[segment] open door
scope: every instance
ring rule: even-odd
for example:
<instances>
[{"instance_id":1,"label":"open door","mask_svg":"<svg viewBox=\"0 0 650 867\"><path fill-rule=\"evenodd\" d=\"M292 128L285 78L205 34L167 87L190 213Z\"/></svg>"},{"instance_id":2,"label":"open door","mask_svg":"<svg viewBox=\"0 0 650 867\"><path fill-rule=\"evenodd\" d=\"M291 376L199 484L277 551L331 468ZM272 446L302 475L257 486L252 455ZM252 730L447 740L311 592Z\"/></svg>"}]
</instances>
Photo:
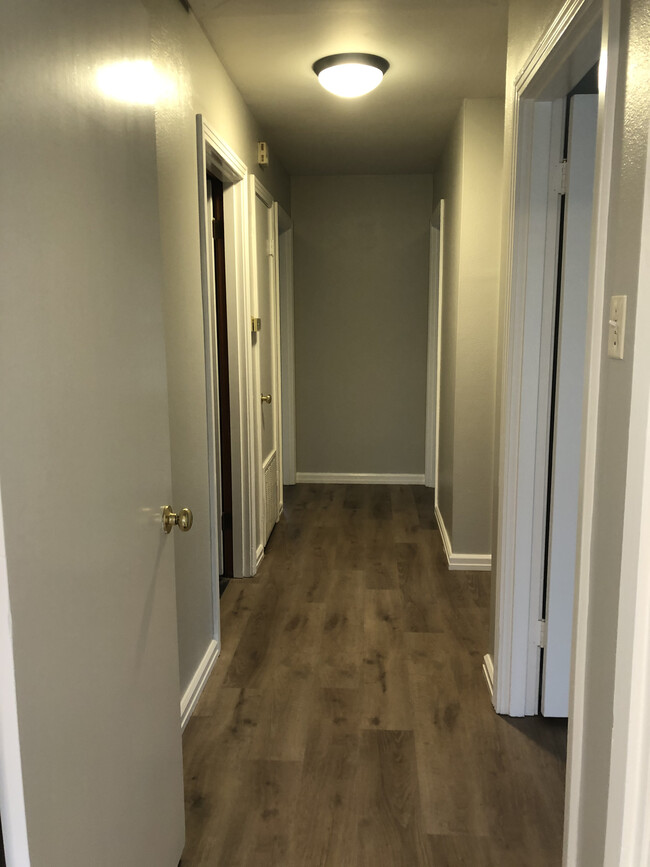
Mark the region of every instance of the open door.
<instances>
[{"instance_id":1,"label":"open door","mask_svg":"<svg viewBox=\"0 0 650 867\"><path fill-rule=\"evenodd\" d=\"M546 633L542 657L541 711L544 716L568 717L574 589L578 524L587 317L598 98L597 94L581 94L570 97L567 144L566 189L562 230L563 240L558 271L559 292L556 316L556 355L553 388L551 429L545 587L542 619L546 621Z\"/></svg>"},{"instance_id":2,"label":"open door","mask_svg":"<svg viewBox=\"0 0 650 867\"><path fill-rule=\"evenodd\" d=\"M161 298L162 283L153 106L134 105L100 91L94 75L110 58L148 58L151 47L145 10L91 0L69 16L57 14L44 2L32 5L29 29L17 4L6 8L0 38L2 56L13 56L19 32L21 64L0 97L6 127L3 139L3 207L0 216L0 257L3 269L2 315L0 319L0 486L0 809L7 862L14 867L88 867L94 865L177 867L184 839L179 673L174 574L174 536L163 531L162 506L172 504L167 380ZM53 101L52 70L58 70Z\"/></svg>"},{"instance_id":3,"label":"open door","mask_svg":"<svg viewBox=\"0 0 650 867\"><path fill-rule=\"evenodd\" d=\"M279 319L279 305L276 266L277 257L275 224L272 198L256 179L254 183L252 209L256 315L254 312L254 355L257 367L259 398L259 471L261 480L259 510L259 544L265 545L280 515L282 507L281 410Z\"/></svg>"}]
</instances>

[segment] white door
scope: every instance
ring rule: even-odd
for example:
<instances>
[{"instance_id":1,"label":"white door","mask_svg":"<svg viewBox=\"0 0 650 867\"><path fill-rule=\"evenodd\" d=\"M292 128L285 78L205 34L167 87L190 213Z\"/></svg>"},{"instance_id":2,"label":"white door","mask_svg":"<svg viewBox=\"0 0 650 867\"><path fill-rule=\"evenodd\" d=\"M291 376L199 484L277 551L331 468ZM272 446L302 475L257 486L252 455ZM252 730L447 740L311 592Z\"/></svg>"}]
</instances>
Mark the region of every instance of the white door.
<instances>
[{"instance_id":1,"label":"white door","mask_svg":"<svg viewBox=\"0 0 650 867\"><path fill-rule=\"evenodd\" d=\"M564 230L558 332L551 480L550 487L546 596L546 639L543 657L541 711L546 716L568 716L574 588L582 437L582 415L586 340L589 268L595 164L598 95L573 95L570 104Z\"/></svg>"},{"instance_id":2,"label":"white door","mask_svg":"<svg viewBox=\"0 0 650 867\"><path fill-rule=\"evenodd\" d=\"M150 50L148 15L138 5L90 0L65 16L45 2L31 3L28 20L19 4L9 4L3 17L0 56L11 58L0 107L4 119L0 258L3 270L0 325L0 478L3 512L0 540L0 807L9 867L177 867L183 844L183 802L173 538L161 532L161 507L170 502L170 444L161 301L161 270L153 106L127 104L128 94L104 95L96 82L97 64L111 58L136 58L141 65L115 71L133 80Z\"/></svg>"},{"instance_id":3,"label":"white door","mask_svg":"<svg viewBox=\"0 0 650 867\"><path fill-rule=\"evenodd\" d=\"M259 388L262 492L261 490L261 542L265 545L279 517L281 506L282 488L281 484L280 427L281 396L280 391L279 334L279 304L276 271L275 231L272 199L256 180L254 206L254 230L257 300L257 317L260 321L260 329L256 334L256 352L259 374Z\"/></svg>"}]
</instances>

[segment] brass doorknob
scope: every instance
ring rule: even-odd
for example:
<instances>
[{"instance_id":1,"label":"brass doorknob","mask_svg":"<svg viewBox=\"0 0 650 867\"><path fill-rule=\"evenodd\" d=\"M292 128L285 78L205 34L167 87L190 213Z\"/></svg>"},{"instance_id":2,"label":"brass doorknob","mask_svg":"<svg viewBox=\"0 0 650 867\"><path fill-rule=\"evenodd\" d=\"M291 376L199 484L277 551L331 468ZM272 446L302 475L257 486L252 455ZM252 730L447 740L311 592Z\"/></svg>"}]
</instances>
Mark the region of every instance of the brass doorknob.
<instances>
[{"instance_id":1,"label":"brass doorknob","mask_svg":"<svg viewBox=\"0 0 650 867\"><path fill-rule=\"evenodd\" d=\"M181 531L186 532L190 530L193 523L193 516L192 511L188 508L181 509L178 513L173 513L171 505L165 505L162 510L162 521L163 529L166 534L170 533L174 526L178 526Z\"/></svg>"},{"instance_id":2,"label":"brass doorknob","mask_svg":"<svg viewBox=\"0 0 650 867\"><path fill-rule=\"evenodd\" d=\"M267 394L267 395L262 394L261 397L261 401L267 403L267 404L271 404L272 400L272 398L271 394Z\"/></svg>"}]
</instances>

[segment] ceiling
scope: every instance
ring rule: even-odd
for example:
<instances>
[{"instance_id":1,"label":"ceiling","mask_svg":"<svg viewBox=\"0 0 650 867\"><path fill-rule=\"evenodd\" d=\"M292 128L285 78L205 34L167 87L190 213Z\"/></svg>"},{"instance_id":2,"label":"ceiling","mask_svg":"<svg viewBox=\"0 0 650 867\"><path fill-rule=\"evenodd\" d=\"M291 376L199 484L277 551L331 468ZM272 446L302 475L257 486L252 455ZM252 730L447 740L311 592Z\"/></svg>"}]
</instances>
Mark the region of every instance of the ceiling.
<instances>
[{"instance_id":1,"label":"ceiling","mask_svg":"<svg viewBox=\"0 0 650 867\"><path fill-rule=\"evenodd\" d=\"M271 160L275 153L290 174L430 173L435 166L463 98L503 97L504 89L508 0L191 0L192 7L215 49L268 138ZM365 52L382 55L392 64L379 88L363 97L346 101L324 91L310 67L321 56L347 51Z\"/></svg>"}]
</instances>

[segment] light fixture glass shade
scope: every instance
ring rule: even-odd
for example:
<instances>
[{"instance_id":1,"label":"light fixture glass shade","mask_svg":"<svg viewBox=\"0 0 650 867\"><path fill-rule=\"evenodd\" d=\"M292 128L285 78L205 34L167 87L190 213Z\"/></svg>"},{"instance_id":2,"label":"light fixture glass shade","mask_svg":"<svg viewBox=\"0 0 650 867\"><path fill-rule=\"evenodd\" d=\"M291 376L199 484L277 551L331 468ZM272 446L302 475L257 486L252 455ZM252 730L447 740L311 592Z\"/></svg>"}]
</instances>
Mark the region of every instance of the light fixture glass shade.
<instances>
[{"instance_id":1,"label":"light fixture glass shade","mask_svg":"<svg viewBox=\"0 0 650 867\"><path fill-rule=\"evenodd\" d=\"M381 83L384 74L389 67L389 63L385 59L375 55L352 53L328 56L317 61L312 66L322 86L333 94L346 98L358 97L371 91Z\"/></svg>"}]
</instances>

